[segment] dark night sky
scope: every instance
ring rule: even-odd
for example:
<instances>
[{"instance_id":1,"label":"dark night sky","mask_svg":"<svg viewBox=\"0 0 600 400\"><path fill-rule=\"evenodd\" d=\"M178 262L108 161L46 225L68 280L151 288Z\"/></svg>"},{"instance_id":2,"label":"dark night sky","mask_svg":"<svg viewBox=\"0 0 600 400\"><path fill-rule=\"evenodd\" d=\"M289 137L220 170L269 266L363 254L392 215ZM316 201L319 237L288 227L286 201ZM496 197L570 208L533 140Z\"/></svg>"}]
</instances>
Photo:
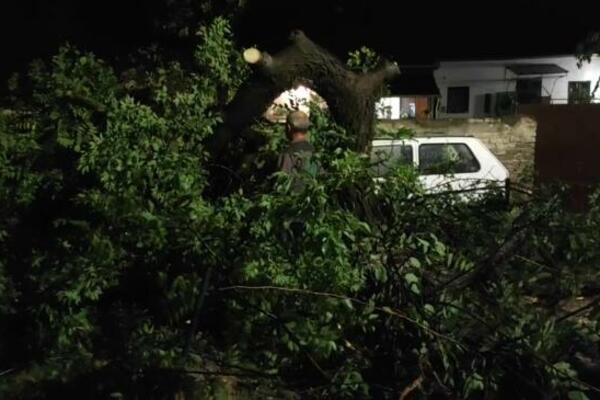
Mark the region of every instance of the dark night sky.
<instances>
[{"instance_id":1,"label":"dark night sky","mask_svg":"<svg viewBox=\"0 0 600 400\"><path fill-rule=\"evenodd\" d=\"M590 2L578 0L556 2L551 0L459 1L438 2L417 0L409 1L381 0L307 0L301 1L279 0L248 0L248 6L235 29L243 45L257 44L273 52L283 45L288 32L293 28L301 28L317 42L342 57L349 50L366 45L402 63L428 63L443 58L471 58L497 56L558 54L573 52L576 44L591 30L600 29L600 18L590 10ZM52 54L61 43L68 41L99 53L105 57L125 53L131 49L158 39L151 21L164 10L161 0L4 0L0 9L0 43L2 50L0 72L3 79L10 71L18 69L33 58Z\"/></svg>"},{"instance_id":2,"label":"dark night sky","mask_svg":"<svg viewBox=\"0 0 600 400\"><path fill-rule=\"evenodd\" d=\"M294 2L305 5L293 11L288 1L257 1L249 8L243 26L247 42L269 42L269 35L276 46L278 37L283 37L285 32L296 26L303 28L308 34L326 47L337 50L341 53L365 44L402 62L410 63L445 58L454 58L523 55L541 55L573 52L577 43L588 31L600 28L600 18L591 11L589 2L578 0L558 2L551 0L459 1L400 1L386 0L348 1L314 1ZM261 25L268 25L259 30L254 29L248 24L254 21L261 21ZM270 24L260 16L264 15L271 9L272 15ZM315 14L312 4L319 5L319 13ZM273 32L270 36L266 31Z\"/></svg>"}]
</instances>

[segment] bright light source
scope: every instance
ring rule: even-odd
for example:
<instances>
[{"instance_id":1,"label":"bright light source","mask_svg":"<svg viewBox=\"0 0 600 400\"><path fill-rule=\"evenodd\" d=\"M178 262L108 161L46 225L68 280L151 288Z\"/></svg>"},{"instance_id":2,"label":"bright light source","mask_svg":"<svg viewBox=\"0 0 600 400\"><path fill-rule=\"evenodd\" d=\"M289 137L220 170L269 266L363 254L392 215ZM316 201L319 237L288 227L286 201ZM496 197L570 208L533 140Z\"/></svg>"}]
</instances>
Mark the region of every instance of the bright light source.
<instances>
[{"instance_id":1,"label":"bright light source","mask_svg":"<svg viewBox=\"0 0 600 400\"><path fill-rule=\"evenodd\" d=\"M293 109L297 109L310 115L310 106L311 102L317 102L322 108L327 107L325 103L316 92L309 88L302 85L299 85L294 88L288 90L280 94L266 112L265 117L273 122L280 122L284 121L288 111Z\"/></svg>"}]
</instances>

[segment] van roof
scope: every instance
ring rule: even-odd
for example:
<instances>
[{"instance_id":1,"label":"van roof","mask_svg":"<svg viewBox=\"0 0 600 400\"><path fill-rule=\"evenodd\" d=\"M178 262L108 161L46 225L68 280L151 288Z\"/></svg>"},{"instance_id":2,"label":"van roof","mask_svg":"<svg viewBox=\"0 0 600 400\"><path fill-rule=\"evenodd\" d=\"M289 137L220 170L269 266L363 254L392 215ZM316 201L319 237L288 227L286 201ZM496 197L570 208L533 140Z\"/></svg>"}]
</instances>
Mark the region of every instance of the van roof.
<instances>
[{"instance_id":1,"label":"van roof","mask_svg":"<svg viewBox=\"0 0 600 400\"><path fill-rule=\"evenodd\" d=\"M376 137L372 140L392 140L396 139L400 140L405 139L432 138L438 138L442 137L453 138L473 138L474 136L470 134L451 134L439 132L430 132L424 133L417 134L412 137L403 138L385 137L387 136Z\"/></svg>"}]
</instances>

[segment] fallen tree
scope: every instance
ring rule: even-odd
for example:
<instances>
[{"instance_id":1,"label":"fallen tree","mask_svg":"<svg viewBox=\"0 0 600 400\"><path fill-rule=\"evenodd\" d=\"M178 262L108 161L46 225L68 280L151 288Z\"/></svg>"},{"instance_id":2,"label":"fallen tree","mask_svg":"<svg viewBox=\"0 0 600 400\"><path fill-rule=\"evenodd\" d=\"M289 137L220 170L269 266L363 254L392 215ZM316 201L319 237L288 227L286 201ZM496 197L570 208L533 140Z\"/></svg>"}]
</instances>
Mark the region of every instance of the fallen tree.
<instances>
[{"instance_id":1,"label":"fallen tree","mask_svg":"<svg viewBox=\"0 0 600 400\"><path fill-rule=\"evenodd\" d=\"M314 43L302 31L293 31L290 36L290 46L273 56L254 48L244 50L244 60L255 68L256 74L241 86L234 98L227 108L224 121L214 137L212 151L217 155L221 154L234 135L242 131L254 122L256 118L262 115L277 95L301 82L307 83L321 95L327 103L334 120L354 136L354 149L358 151L367 151L375 134L374 115L375 103L381 93L384 82L401 73L396 64L384 61L375 69L367 73L357 73L352 71L327 51Z\"/></svg>"},{"instance_id":2,"label":"fallen tree","mask_svg":"<svg viewBox=\"0 0 600 400\"><path fill-rule=\"evenodd\" d=\"M491 196L469 204L452 194L435 196L424 194L413 168L392 167L384 182L375 182L365 150L372 126L345 114L372 111L371 97L394 68L384 67L371 74L354 74L298 33L290 48L272 57L251 49L245 56L257 69L252 78L224 19L203 27L192 70L173 62L138 66L135 74L121 74L93 55L65 47L50 63L32 65L30 85L14 95L13 112L0 114L0 372L0 398L171 398L176 395L192 398L236 397L241 398L429 398L583 398L598 392L594 379L577 374L578 360L597 360L597 300L569 312L556 312L555 301L581 295L598 279L600 198L593 197L588 215L569 215L555 192L508 207ZM333 104L337 94L356 89L330 108L339 125L326 113L316 110L312 115L319 159L327 172L309 180L303 193L290 192L287 176L263 179L259 167L283 145L281 126L262 124L253 127L265 142L239 188L219 197L210 195L234 169L208 179L214 160L211 146L230 135L237 138L275 92L275 84L287 88L295 76L312 78ZM221 158L235 158L238 152L222 147ZM371 200L369 219L362 212L365 197Z\"/></svg>"}]
</instances>

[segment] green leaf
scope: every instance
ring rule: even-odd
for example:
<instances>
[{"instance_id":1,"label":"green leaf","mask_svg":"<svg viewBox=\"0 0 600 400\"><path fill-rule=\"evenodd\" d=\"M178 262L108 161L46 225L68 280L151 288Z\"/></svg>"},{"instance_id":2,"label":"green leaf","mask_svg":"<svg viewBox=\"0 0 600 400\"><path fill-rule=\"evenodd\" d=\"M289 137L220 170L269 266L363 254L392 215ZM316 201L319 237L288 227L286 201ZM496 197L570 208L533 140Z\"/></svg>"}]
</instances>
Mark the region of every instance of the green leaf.
<instances>
[{"instance_id":1,"label":"green leaf","mask_svg":"<svg viewBox=\"0 0 600 400\"><path fill-rule=\"evenodd\" d=\"M482 376L477 373L474 373L471 375L466 379L464 388L466 397L468 397L471 393L484 390L484 386L485 388Z\"/></svg>"},{"instance_id":2,"label":"green leaf","mask_svg":"<svg viewBox=\"0 0 600 400\"><path fill-rule=\"evenodd\" d=\"M347 298L346 298L342 300L343 303L348 309L353 310L354 308L351 300Z\"/></svg>"},{"instance_id":3,"label":"green leaf","mask_svg":"<svg viewBox=\"0 0 600 400\"><path fill-rule=\"evenodd\" d=\"M404 277L407 283L411 284L415 284L419 282L419 278L413 273L408 273L404 275Z\"/></svg>"},{"instance_id":4,"label":"green leaf","mask_svg":"<svg viewBox=\"0 0 600 400\"><path fill-rule=\"evenodd\" d=\"M588 396L584 393L580 391L569 391L568 394L568 399L571 400L589 400Z\"/></svg>"}]
</instances>

